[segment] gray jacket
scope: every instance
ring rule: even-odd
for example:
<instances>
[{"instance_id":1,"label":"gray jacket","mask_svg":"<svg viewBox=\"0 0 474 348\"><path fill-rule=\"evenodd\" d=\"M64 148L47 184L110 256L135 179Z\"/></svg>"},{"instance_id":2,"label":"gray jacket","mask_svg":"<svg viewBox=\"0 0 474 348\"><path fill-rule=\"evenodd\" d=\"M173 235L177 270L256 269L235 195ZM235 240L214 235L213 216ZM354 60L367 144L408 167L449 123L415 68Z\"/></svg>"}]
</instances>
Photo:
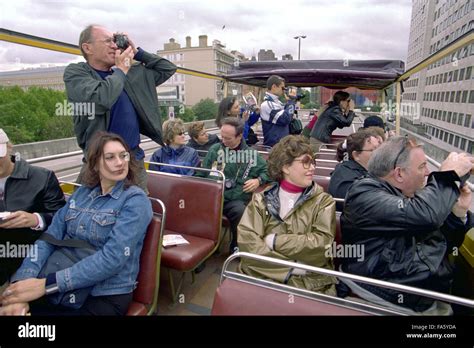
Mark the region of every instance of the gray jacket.
<instances>
[{"instance_id":1,"label":"gray jacket","mask_svg":"<svg viewBox=\"0 0 474 348\"><path fill-rule=\"evenodd\" d=\"M89 140L96 131L107 131L110 120L110 110L124 89L135 107L139 118L140 133L163 145L161 124L156 87L164 82L174 74L177 68L173 63L156 55L142 51L141 62L133 65L126 76L119 68L104 80L93 68L86 63L77 63L71 64L65 69L64 78L69 103L92 103L94 114L92 115L81 113L79 108L74 108L74 129L79 146L85 151Z\"/></svg>"}]
</instances>

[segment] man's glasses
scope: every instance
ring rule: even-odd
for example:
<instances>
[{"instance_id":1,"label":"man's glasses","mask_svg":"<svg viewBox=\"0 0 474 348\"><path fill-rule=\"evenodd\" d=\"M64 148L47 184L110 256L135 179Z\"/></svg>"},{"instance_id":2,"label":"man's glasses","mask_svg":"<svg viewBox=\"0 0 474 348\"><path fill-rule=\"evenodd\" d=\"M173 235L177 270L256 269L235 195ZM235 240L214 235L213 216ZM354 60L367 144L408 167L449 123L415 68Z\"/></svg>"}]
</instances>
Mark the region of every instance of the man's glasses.
<instances>
[{"instance_id":1,"label":"man's glasses","mask_svg":"<svg viewBox=\"0 0 474 348\"><path fill-rule=\"evenodd\" d=\"M394 169L397 167L397 163L402 154L404 153L408 146L409 144L411 148L412 147L416 147L417 146L416 141L415 139L412 139L407 136L409 135L405 135L402 139L402 146L400 150L395 158L393 169Z\"/></svg>"},{"instance_id":2,"label":"man's glasses","mask_svg":"<svg viewBox=\"0 0 474 348\"><path fill-rule=\"evenodd\" d=\"M316 160L312 157L310 155L306 155L304 158L300 159L296 159L293 161L297 161L302 163L304 169L310 169L311 165L316 166Z\"/></svg>"},{"instance_id":3,"label":"man's glasses","mask_svg":"<svg viewBox=\"0 0 474 348\"><path fill-rule=\"evenodd\" d=\"M110 37L102 40L98 40L90 41L90 43L96 41L104 43L108 46L111 46L113 42L114 44L114 39Z\"/></svg>"}]
</instances>

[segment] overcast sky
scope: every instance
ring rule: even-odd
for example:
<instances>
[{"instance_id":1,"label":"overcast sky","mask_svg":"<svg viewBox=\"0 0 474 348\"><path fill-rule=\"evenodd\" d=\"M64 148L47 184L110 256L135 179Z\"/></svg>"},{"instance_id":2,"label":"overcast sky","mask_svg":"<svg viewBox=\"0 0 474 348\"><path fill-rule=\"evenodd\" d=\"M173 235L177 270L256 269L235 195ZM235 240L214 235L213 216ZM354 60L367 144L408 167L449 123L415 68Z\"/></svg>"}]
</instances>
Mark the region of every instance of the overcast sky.
<instances>
[{"instance_id":1,"label":"overcast sky","mask_svg":"<svg viewBox=\"0 0 474 348\"><path fill-rule=\"evenodd\" d=\"M126 31L137 45L153 53L172 37L184 47L187 35L192 36L192 46L197 46L199 34L208 34L208 45L215 39L220 40L228 50L237 50L248 56L257 55L259 49L273 49L279 60L283 54L289 53L297 60L299 42L292 37L299 35L308 36L301 43L301 59L398 59L406 61L411 15L412 0L288 0L282 1L236 0L136 1L124 0L107 1L14 0L2 2L0 16L0 27L11 30L70 43L77 44L80 31L87 25L93 23L101 24L113 31ZM0 71L13 70L39 64L65 64L80 59L75 56L38 49L0 41Z\"/></svg>"}]
</instances>

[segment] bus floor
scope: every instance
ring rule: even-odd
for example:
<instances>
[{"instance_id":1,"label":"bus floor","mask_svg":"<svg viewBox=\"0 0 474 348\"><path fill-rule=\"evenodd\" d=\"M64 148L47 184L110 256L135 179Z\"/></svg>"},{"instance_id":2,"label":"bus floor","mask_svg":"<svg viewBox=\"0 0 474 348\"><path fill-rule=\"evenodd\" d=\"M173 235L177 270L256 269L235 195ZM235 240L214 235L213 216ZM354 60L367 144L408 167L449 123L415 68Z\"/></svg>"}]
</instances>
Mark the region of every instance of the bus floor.
<instances>
[{"instance_id":1,"label":"bus floor","mask_svg":"<svg viewBox=\"0 0 474 348\"><path fill-rule=\"evenodd\" d=\"M187 273L184 281L176 304L172 304L172 299L168 276L168 270L162 267L160 274L160 283L157 315L210 315L215 292L219 284L221 271L225 260L229 256L228 251L229 240L226 237L221 244L219 252L211 256L206 262L206 267L199 273L195 275L195 281L192 285L192 278L190 273ZM179 272L171 271L174 278L175 287L180 276ZM230 265L230 270L235 270L238 264L235 262Z\"/></svg>"}]
</instances>

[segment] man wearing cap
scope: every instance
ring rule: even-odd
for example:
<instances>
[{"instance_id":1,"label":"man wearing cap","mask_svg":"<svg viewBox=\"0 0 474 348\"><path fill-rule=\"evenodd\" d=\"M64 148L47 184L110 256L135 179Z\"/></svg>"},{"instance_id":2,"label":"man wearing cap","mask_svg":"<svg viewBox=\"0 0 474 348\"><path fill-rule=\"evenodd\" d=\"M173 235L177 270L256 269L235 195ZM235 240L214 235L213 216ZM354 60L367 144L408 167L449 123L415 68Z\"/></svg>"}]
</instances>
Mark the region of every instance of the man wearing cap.
<instances>
[{"instance_id":1,"label":"man wearing cap","mask_svg":"<svg viewBox=\"0 0 474 348\"><path fill-rule=\"evenodd\" d=\"M0 128L0 254L0 287L21 264L23 258L29 255L22 255L28 248L30 253L35 251L30 249L37 238L51 223L54 213L65 205L64 196L57 179L53 172L44 168L32 166L18 156L12 156L12 146L6 133Z\"/></svg>"}]
</instances>

